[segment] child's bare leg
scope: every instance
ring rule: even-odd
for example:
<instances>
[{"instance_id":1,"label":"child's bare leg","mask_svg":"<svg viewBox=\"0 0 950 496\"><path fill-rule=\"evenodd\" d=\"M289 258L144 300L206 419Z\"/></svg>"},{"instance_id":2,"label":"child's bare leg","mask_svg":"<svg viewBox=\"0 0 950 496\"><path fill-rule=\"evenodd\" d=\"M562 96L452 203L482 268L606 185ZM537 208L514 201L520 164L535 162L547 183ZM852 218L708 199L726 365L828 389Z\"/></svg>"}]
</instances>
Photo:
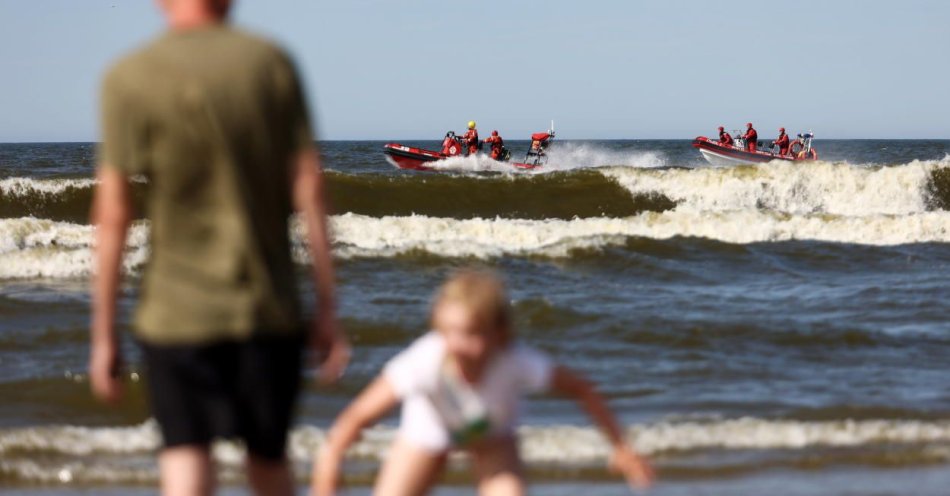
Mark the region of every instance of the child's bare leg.
<instances>
[{"instance_id":1,"label":"child's bare leg","mask_svg":"<svg viewBox=\"0 0 950 496\"><path fill-rule=\"evenodd\" d=\"M374 496L416 496L426 494L429 490L443 467L446 457L445 453L434 453L397 439L391 449L381 469L375 485Z\"/></svg>"},{"instance_id":2,"label":"child's bare leg","mask_svg":"<svg viewBox=\"0 0 950 496\"><path fill-rule=\"evenodd\" d=\"M249 484L255 494L262 496L292 496L295 490L293 478L287 459L271 460L248 455L247 460L247 473Z\"/></svg>"},{"instance_id":3,"label":"child's bare leg","mask_svg":"<svg viewBox=\"0 0 950 496\"><path fill-rule=\"evenodd\" d=\"M204 445L186 445L162 449L159 458L161 482L161 492L163 496L206 496L212 494L215 484L212 463L208 447Z\"/></svg>"},{"instance_id":4,"label":"child's bare leg","mask_svg":"<svg viewBox=\"0 0 950 496\"><path fill-rule=\"evenodd\" d=\"M520 458L515 438L506 438L502 440L494 440L487 442L483 445L471 450L473 468L478 481L478 492L480 496L521 496L525 494L525 486Z\"/></svg>"}]
</instances>

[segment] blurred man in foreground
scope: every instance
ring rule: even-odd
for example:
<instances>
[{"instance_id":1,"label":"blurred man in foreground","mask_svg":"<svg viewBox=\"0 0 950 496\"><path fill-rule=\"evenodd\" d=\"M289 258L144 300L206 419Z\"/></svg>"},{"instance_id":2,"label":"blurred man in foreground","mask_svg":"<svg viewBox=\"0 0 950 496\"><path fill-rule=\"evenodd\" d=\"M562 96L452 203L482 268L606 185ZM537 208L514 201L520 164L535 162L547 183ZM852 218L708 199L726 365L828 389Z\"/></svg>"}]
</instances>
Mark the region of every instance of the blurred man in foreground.
<instances>
[{"instance_id":1,"label":"blurred man in foreground","mask_svg":"<svg viewBox=\"0 0 950 496\"><path fill-rule=\"evenodd\" d=\"M336 380L348 360L349 348L336 322L332 265L320 160L313 141L303 93L294 65L279 47L225 25L229 0L160 0L169 31L113 66L104 79L102 97L102 139L92 217L97 227L91 337L90 378L94 394L103 401L116 402L121 394L119 345L115 330L115 312L124 242L131 219L129 176L141 176L147 180L145 205L150 223L151 255L143 276L133 326L142 348L152 412L161 428L164 445L158 458L164 495L199 495L214 492L214 470L208 446L214 438L242 438L248 450L247 477L256 494L292 495L293 481L285 455L286 438L298 390L304 350L307 344L322 358L321 377ZM302 325L288 231L289 216L296 209L307 231L317 296L317 312L309 329Z\"/></svg>"}]
</instances>

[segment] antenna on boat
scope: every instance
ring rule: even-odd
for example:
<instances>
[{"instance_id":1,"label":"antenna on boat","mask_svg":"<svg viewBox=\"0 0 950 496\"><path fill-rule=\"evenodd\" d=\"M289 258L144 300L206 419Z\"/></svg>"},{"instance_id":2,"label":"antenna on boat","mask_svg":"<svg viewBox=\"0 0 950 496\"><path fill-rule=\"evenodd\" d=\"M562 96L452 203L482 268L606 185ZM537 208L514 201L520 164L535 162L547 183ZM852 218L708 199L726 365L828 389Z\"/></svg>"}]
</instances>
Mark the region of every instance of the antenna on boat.
<instances>
[{"instance_id":1,"label":"antenna on boat","mask_svg":"<svg viewBox=\"0 0 950 496\"><path fill-rule=\"evenodd\" d=\"M555 129L554 124L554 120L551 120L551 125L550 130L551 128L551 133L552 135L556 134L554 132Z\"/></svg>"}]
</instances>

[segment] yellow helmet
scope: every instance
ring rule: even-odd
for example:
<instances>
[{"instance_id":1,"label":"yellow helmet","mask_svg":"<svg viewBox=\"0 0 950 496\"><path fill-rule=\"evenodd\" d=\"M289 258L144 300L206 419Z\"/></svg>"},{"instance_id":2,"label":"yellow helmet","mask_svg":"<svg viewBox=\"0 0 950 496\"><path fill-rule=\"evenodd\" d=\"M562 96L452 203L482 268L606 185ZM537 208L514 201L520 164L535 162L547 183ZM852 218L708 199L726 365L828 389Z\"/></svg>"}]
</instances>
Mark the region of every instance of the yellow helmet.
<instances>
[{"instance_id":1,"label":"yellow helmet","mask_svg":"<svg viewBox=\"0 0 950 496\"><path fill-rule=\"evenodd\" d=\"M474 121L469 121L468 124L468 129L474 129L476 126L476 122Z\"/></svg>"}]
</instances>

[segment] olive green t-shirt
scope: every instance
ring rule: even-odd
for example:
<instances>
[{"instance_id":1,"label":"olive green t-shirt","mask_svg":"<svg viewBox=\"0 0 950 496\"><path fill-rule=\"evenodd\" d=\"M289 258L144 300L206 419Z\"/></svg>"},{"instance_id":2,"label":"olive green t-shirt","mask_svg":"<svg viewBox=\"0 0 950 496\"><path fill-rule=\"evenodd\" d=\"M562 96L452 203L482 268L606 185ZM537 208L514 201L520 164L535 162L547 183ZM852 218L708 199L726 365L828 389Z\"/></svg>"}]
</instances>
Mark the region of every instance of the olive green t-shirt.
<instances>
[{"instance_id":1,"label":"olive green t-shirt","mask_svg":"<svg viewBox=\"0 0 950 496\"><path fill-rule=\"evenodd\" d=\"M273 44L224 25L186 31L171 31L118 62L107 74L103 84L101 166L114 167L129 176L138 175L146 178L146 216L150 222L150 256L142 277L140 296L134 319L135 332L144 341L159 344L198 344L231 339L243 339L257 332L296 332L301 321L287 224L292 210L291 187L292 156L313 142L303 94L294 66L285 53Z\"/></svg>"}]
</instances>

